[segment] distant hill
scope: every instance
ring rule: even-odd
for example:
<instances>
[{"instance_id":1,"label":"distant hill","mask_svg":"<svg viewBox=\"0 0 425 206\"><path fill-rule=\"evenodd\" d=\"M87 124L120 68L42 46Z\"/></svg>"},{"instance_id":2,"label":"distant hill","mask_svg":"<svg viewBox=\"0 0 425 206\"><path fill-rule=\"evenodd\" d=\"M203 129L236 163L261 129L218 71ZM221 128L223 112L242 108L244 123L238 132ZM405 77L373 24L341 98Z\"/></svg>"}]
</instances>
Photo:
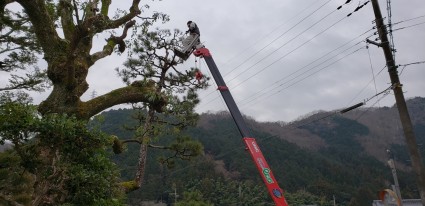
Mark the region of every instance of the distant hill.
<instances>
[{"instance_id":1,"label":"distant hill","mask_svg":"<svg viewBox=\"0 0 425 206\"><path fill-rule=\"evenodd\" d=\"M329 146L329 142L311 128L314 125L325 130L333 130L335 126L334 122L336 118L351 120L367 128L368 132L363 134L356 135L355 139L361 146L367 154L372 156L382 162L386 162L388 157L385 149L392 149L398 161L400 168L407 169L410 161L405 146L405 140L397 108L394 105L393 107L371 108L361 108L345 113L341 115L334 112L319 112L299 120L286 124L272 122L262 123L258 123L254 122L255 127L268 133L276 135L305 149L316 151L321 148ZM425 98L418 97L407 100L408 109L414 126L418 144L425 143ZM347 127L350 132L361 128ZM421 150L424 155L425 148ZM330 117L324 118L330 115Z\"/></svg>"},{"instance_id":2,"label":"distant hill","mask_svg":"<svg viewBox=\"0 0 425 206\"><path fill-rule=\"evenodd\" d=\"M317 112L291 123L273 122L257 122L251 118L246 118L249 125L252 130L257 141L281 186L289 193L305 190L319 197L330 199L335 196L340 205L364 205L377 198L377 191L390 187L392 180L391 172L386 165L387 156L386 149L391 149L396 158L401 189L404 198L418 198L414 176L410 170L409 156L406 149L402 130L397 111L395 107L383 107L381 108L360 108L341 115L335 112ZM160 151L150 150L146 178L143 188L133 193L128 200L134 205L140 200L154 200L161 194L168 193L173 184L179 191L188 189L188 184L193 180L201 180L212 177L216 179L223 178L227 181L253 181L262 186L260 178L248 153L244 150L244 146L235 124L227 112L201 114L198 126L187 131L191 136L203 143L205 155L190 163L180 161L172 171L164 168L156 162L156 158L160 155ZM121 110L104 111L105 120L102 125L103 130L123 138L129 138L132 134L122 128L122 124L131 124L130 114L131 110ZM425 98L417 97L407 101L414 125L418 143L425 143ZM136 146L129 146L127 153L114 157L115 161L124 168L122 172L122 176L129 178L133 177L138 153ZM425 149L421 148L422 157L425 157Z\"/></svg>"}]
</instances>

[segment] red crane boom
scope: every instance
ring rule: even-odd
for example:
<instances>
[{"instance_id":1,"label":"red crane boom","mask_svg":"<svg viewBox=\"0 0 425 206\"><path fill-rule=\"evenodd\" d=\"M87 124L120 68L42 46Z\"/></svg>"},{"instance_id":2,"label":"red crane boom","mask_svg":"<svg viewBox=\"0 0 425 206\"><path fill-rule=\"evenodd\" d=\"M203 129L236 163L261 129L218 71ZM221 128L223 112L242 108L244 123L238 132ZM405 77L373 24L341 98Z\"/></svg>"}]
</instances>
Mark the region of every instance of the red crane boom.
<instances>
[{"instance_id":1,"label":"red crane boom","mask_svg":"<svg viewBox=\"0 0 425 206\"><path fill-rule=\"evenodd\" d=\"M212 75L218 86L218 90L219 90L236 124L245 144L247 149L250 153L253 160L266 186L271 197L277 206L288 206L282 190L279 186L271 170L260 149L248 128L235 102L218 69L208 49L204 48L199 48L194 51L193 54L198 57L203 57L207 64Z\"/></svg>"}]
</instances>

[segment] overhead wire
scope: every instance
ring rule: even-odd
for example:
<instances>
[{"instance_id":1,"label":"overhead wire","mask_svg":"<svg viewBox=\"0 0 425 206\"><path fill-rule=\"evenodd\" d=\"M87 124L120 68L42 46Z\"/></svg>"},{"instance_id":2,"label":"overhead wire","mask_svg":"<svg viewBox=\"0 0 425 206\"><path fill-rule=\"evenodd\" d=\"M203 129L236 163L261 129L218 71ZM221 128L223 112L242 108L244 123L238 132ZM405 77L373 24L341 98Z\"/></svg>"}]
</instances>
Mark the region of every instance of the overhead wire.
<instances>
[{"instance_id":1,"label":"overhead wire","mask_svg":"<svg viewBox=\"0 0 425 206\"><path fill-rule=\"evenodd\" d=\"M308 15L302 19L283 33L266 45L249 57L246 59L250 59L255 56L269 46L286 34L297 26L309 17L311 16L319 10L324 6L330 2L332 0L329 0L326 2L318 8ZM278 50L294 39L298 37L299 37L299 35L303 33L330 15L336 11L333 11L314 24L306 30L295 36L296 37L287 42L283 45L277 49L274 50L259 61L258 62L254 64L254 66L265 59L266 58L271 54ZM235 68L229 73L227 75L234 71L242 65L248 61L245 60ZM233 78L227 81L230 82L242 73L240 73ZM242 72L245 72L251 68L253 67L249 67L249 68Z\"/></svg>"},{"instance_id":2,"label":"overhead wire","mask_svg":"<svg viewBox=\"0 0 425 206\"><path fill-rule=\"evenodd\" d=\"M374 83L375 93L377 93L377 89L375 77L374 72L374 70L371 57L369 49L369 46L368 45L366 46L367 50L369 59L370 67L372 75L373 83Z\"/></svg>"},{"instance_id":3,"label":"overhead wire","mask_svg":"<svg viewBox=\"0 0 425 206\"><path fill-rule=\"evenodd\" d=\"M319 66L326 62L335 57L335 56L326 60L315 67L312 68L300 74L286 82L279 85L273 88L269 91L263 93L249 101L247 101L247 99L242 100L239 104L241 108L265 95L266 94L278 88L283 86L284 84L289 83L294 80L310 71L318 66ZM363 46L348 54L328 65L319 69L319 71L320 71L331 66L332 65L353 54L357 52L361 49L365 47ZM308 75L300 80L284 88L285 89L286 89L307 78L311 76L312 75ZM216 99L221 97L217 96L213 99L209 101L205 104L203 105L205 106L215 101ZM279 90L279 91L272 94L264 98L266 99L281 92L283 90ZM353 46L343 51L344 52L350 49L359 44L360 43L358 43ZM316 74L318 71L317 71L312 74ZM250 96L248 99L251 98Z\"/></svg>"},{"instance_id":4,"label":"overhead wire","mask_svg":"<svg viewBox=\"0 0 425 206\"><path fill-rule=\"evenodd\" d=\"M373 82L373 79L372 79L356 94L348 103L348 105L352 103L362 92L363 94L363 92L369 85L370 84ZM387 66L385 65L375 76L374 74L374 78L375 78L381 74Z\"/></svg>"},{"instance_id":5,"label":"overhead wire","mask_svg":"<svg viewBox=\"0 0 425 206\"><path fill-rule=\"evenodd\" d=\"M351 13L345 17L344 16L344 20L345 18L351 16L351 14L357 11L369 2L370 1L366 1L363 5L358 6L354 11L354 12ZM317 71L312 74L308 75L309 76L305 77L299 81L296 82L292 84L285 88L284 89L289 88L290 87L299 82L313 75L313 74L317 74L315 73L319 72ZM340 59L336 61L331 64L327 65L326 67L322 68L319 70L320 71L334 64L342 59L341 57ZM350 55L360 50L362 48L360 48L350 54L348 55ZM323 30L322 32L317 35L315 36L317 36L324 32ZM281 92L283 89L281 90L280 89L277 93ZM348 56L347 54L346 56L342 57L344 58ZM335 23L336 25L339 21ZM330 28L329 26L326 30ZM331 28L333 26L332 24ZM208 102L209 103L212 101Z\"/></svg>"},{"instance_id":6,"label":"overhead wire","mask_svg":"<svg viewBox=\"0 0 425 206\"><path fill-rule=\"evenodd\" d=\"M406 67L412 65L421 64L425 63L425 61L417 61L419 62L415 62L401 65L402 64L397 65L397 67L403 66L403 67L400 72L399 76L401 76L403 72Z\"/></svg>"},{"instance_id":7,"label":"overhead wire","mask_svg":"<svg viewBox=\"0 0 425 206\"><path fill-rule=\"evenodd\" d=\"M271 92L300 77L310 71L325 63L341 54L348 50L353 48L363 42L362 40L354 45L344 50L338 54L329 58L312 68L296 76L291 79L272 88L268 91L262 93L261 91L260 91L253 95L241 101L239 101L239 106L242 108L246 106L248 104ZM357 52L361 49L365 47L363 46L359 48L358 48L354 51L331 63L326 66L319 69L319 71L331 66L332 65L353 54ZM312 75L308 75L308 76L301 79L301 80L294 83L290 85L283 89L286 89L303 80L307 78ZM298 72L295 72L285 77L278 81L276 82L278 83L287 78ZM279 90L279 91L272 94L264 98L265 99L269 98L274 95L281 92L283 90ZM321 59L325 56L333 52L334 51L332 51L312 62L314 62ZM214 99L206 103L208 104L216 100ZM257 94L261 92L261 95L255 96ZM313 74L317 73L317 71L313 73ZM248 99L252 99L250 100L248 102ZM310 64L307 65L311 65L311 62ZM302 68L306 68L306 65L305 67ZM273 86L274 84L270 85ZM299 71L301 70L296 70Z\"/></svg>"},{"instance_id":8,"label":"overhead wire","mask_svg":"<svg viewBox=\"0 0 425 206\"><path fill-rule=\"evenodd\" d=\"M290 31L309 17L311 16L322 8L332 0L329 0L323 4L305 17L299 21L294 25L283 33L274 39L265 46L264 46L258 51L249 57L242 61L243 62L234 68L229 72L223 75L223 77L225 77L229 75L231 73L235 71L249 59L250 59L256 55L269 46L283 36ZM232 59L236 57L236 56L240 56L241 54L246 52L249 49L253 47L261 41L261 38L260 40L253 44L242 52L234 57ZM303 12L315 4L313 4L300 11L302 12L297 12L297 15L296 15L289 20L290 21L301 14ZM286 24L286 22L283 24L282 24L275 29L271 32L267 34L264 38L271 35L272 33L282 26ZM211 93L207 94L210 95ZM231 60L227 61L230 62L230 61Z\"/></svg>"},{"instance_id":9,"label":"overhead wire","mask_svg":"<svg viewBox=\"0 0 425 206\"><path fill-rule=\"evenodd\" d=\"M290 85L272 94L265 98L266 99L271 96L275 95L286 89L307 78L328 67L334 64L344 58L348 56L348 55L347 55L342 58L325 67L320 69L320 70L313 73ZM309 40L307 42L311 41L311 39L312 39L323 33L325 31L329 29L338 23L350 16L351 16L351 14L358 11L359 10L369 2L370 1L367 1L357 7L353 12L349 14L345 17L339 20ZM235 88L240 85L244 82L256 75L260 72L265 70L265 69L271 65L271 64L265 68L264 68L258 72L241 82L237 85L232 88ZM273 64L275 63L289 54L288 52L287 54L280 58L276 61L272 63ZM349 55L350 55L360 50L362 48L360 48L350 54ZM298 47L295 50L299 48L305 44L306 42L305 42ZM254 101L252 100L247 103ZM294 51L293 49L290 53ZM299 74L298 77L300 76Z\"/></svg>"},{"instance_id":10,"label":"overhead wire","mask_svg":"<svg viewBox=\"0 0 425 206\"><path fill-rule=\"evenodd\" d=\"M329 0L323 4L318 8L313 11L313 12L309 14L287 30L283 33L264 46L259 50L252 55L247 58L240 64L234 68L229 72L223 75L226 76L233 72L242 65L246 62L246 60L250 59L255 56L273 43L289 32L291 30L297 26L309 17L311 16L318 11L332 0ZM312 4L300 12L297 12L297 15L296 15L289 20L290 21L301 14L303 12L315 4ZM276 30L284 25L286 25L286 21L285 23L280 25L271 32L269 33L264 37L262 38L265 38L269 36L276 31ZM243 53L257 44L262 40L260 38L260 40L253 44L249 47L245 49Z\"/></svg>"},{"instance_id":11,"label":"overhead wire","mask_svg":"<svg viewBox=\"0 0 425 206\"><path fill-rule=\"evenodd\" d=\"M369 2L370 1L366 1L365 3L359 6L351 13L342 19L336 22L332 25L318 34L311 38L307 41L300 45L296 48L266 67L261 70L261 71L256 73L237 85L232 88L236 87L255 76L269 67L274 64L281 60L283 58L292 53L306 44L318 36L337 24L344 19L348 17L353 13L357 11ZM293 40L300 35L313 27L321 21L336 11L340 9L340 7L338 7L338 9L331 12L326 15L309 27L302 32L300 33L290 40L283 45L273 51L272 53L278 50ZM263 60L269 56L266 56L256 63L243 72L245 72L252 68L256 65ZM230 82L236 78L237 77L233 78L226 82ZM345 4L347 4L352 0L347 0ZM327 2L325 4L320 7L319 8L319 9L323 7ZM214 92L209 92L208 97L209 95ZM208 105L211 101L215 101L213 100L212 100L208 102ZM240 73L236 76L238 76L242 73ZM300 21L301 23L304 19Z\"/></svg>"},{"instance_id":12,"label":"overhead wire","mask_svg":"<svg viewBox=\"0 0 425 206\"><path fill-rule=\"evenodd\" d=\"M392 25L394 25L410 21L421 18L425 17L425 15L421 15L423 16L414 17L414 18L407 19L397 22ZM207 104L211 103L211 102L215 100L213 99L209 101L207 101ZM211 96L209 95L211 94L215 91L210 92L207 96ZM363 5L367 4L367 3L366 1ZM217 95L216 98L219 98ZM358 10L356 7L357 12ZM358 7L358 8L362 8L360 7ZM348 14L347 16L349 16ZM412 26L414 26L413 24ZM409 27L411 27L410 25ZM261 92L260 90L259 92Z\"/></svg>"},{"instance_id":13,"label":"overhead wire","mask_svg":"<svg viewBox=\"0 0 425 206\"><path fill-rule=\"evenodd\" d=\"M342 57L323 67L312 73L306 76L305 76L299 80L296 81L283 88L278 91L271 94L260 100L258 101L260 102L265 100L266 99L270 98L272 96L276 95L284 90L285 90L308 78L327 68L328 68L333 65L345 58L359 51L364 48L366 48L363 46L350 53L345 55ZM294 78L289 81L295 80L295 78ZM251 100L250 102L252 102ZM257 104L256 102L255 104Z\"/></svg>"},{"instance_id":14,"label":"overhead wire","mask_svg":"<svg viewBox=\"0 0 425 206\"><path fill-rule=\"evenodd\" d=\"M311 41L315 38L331 28L345 19L351 15L347 15L347 16L342 18L334 23L330 26L320 32L314 36L297 47L284 55L277 59L273 62L247 78L238 84L232 87L234 88L238 87L238 86L247 81L253 77L264 71L268 68L287 56L300 48L306 44ZM335 11L333 11L318 21L308 28L298 35L299 36L300 35L306 31L311 28L319 22L334 12ZM364 5L365 5L370 1L368 1L363 4ZM358 8L362 8L357 6L356 11L358 11L357 7ZM258 62L255 64L254 64L251 68L257 64ZM296 38L294 38L289 41L291 41ZM282 46L278 48L279 50Z\"/></svg>"},{"instance_id":15,"label":"overhead wire","mask_svg":"<svg viewBox=\"0 0 425 206\"><path fill-rule=\"evenodd\" d=\"M311 63L282 78L271 85L270 87L266 88L266 89L270 88L272 89L267 90L263 89L247 98L243 100L244 104L247 104L275 90L292 81L312 70L327 62L343 53L356 46L362 42L360 42L356 44L325 60L320 63L296 76L289 80L282 83L282 81L300 72L305 68L306 68L316 61L321 59L331 53L333 52L331 52L317 59ZM256 96L256 95L260 93L260 95ZM249 101L248 100L248 99L253 99ZM273 85L277 85L273 87L272 87ZM278 85L275 84L280 84Z\"/></svg>"},{"instance_id":16,"label":"overhead wire","mask_svg":"<svg viewBox=\"0 0 425 206\"><path fill-rule=\"evenodd\" d=\"M272 86L277 84L290 77L300 72L314 63L335 52L347 45L351 43L353 41L368 33L368 32L372 30L373 29L369 29L369 30L363 33L347 42L340 46L325 54L313 61L301 68L280 79L264 89L262 89L253 95L241 101L246 101L249 99L256 97L259 93L264 93L259 96L262 97L264 94L265 93L272 91L281 86L283 85L281 84L277 86L273 87ZM327 59L321 63L315 66L316 67L320 66L326 62L350 49L363 42L365 40L360 41L346 49L331 57ZM264 91L269 88L273 88L269 90L271 91ZM369 37L372 36L371 34ZM309 71L312 69L308 70Z\"/></svg>"},{"instance_id":17,"label":"overhead wire","mask_svg":"<svg viewBox=\"0 0 425 206\"><path fill-rule=\"evenodd\" d=\"M309 30L329 16L335 12L337 10L334 10L323 17L314 23L306 29L301 32L297 34L292 38L286 42L282 45L278 47L264 57L259 60L245 70L236 75L235 77L227 81L229 82L233 81L243 73L244 73L250 70L263 61L268 58L274 53L290 43L291 42L298 38L304 33ZM267 68L274 64L283 58L287 56L286 54L284 57L280 58L262 69L260 72L261 72L265 70ZM244 82L250 79L254 76L259 73L259 72L258 72L251 76L247 79L242 82ZM240 84L236 85L239 86Z\"/></svg>"},{"instance_id":18,"label":"overhead wire","mask_svg":"<svg viewBox=\"0 0 425 206\"><path fill-rule=\"evenodd\" d=\"M331 51L319 58L315 60L311 63L307 65L293 73L272 84L271 86L291 76L301 70L305 68L315 62L330 54L339 49L345 46L353 41L358 38L366 34L372 30L371 28L363 33L349 41L335 49ZM246 99L242 100L242 104L239 104L242 106L247 104L253 101L253 100L247 102L246 100L254 97L254 100L260 97L255 97L255 95L265 90L260 90L260 91ZM352 48L362 42L364 41L362 40L349 48L343 51L344 52ZM335 57L335 56L331 58L330 58L327 60L318 65L316 66L318 66ZM271 91L283 85L281 83L280 85L272 89L271 90ZM209 101L206 103L208 104L214 101L214 99L213 99ZM332 27L328 27L328 28L321 32L322 33ZM261 97L266 94L264 93L259 96ZM233 88L235 88L240 85L236 85L238 86L234 86ZM290 81L295 79L294 78L290 80ZM296 78L300 76L299 74ZM320 33L317 35L316 35L317 37ZM346 18L345 16L343 19ZM372 36L371 34L369 37ZM305 71L304 73L301 74L305 74ZM311 40L312 39L308 40L311 41ZM312 69L308 70L309 71Z\"/></svg>"},{"instance_id":19,"label":"overhead wire","mask_svg":"<svg viewBox=\"0 0 425 206\"><path fill-rule=\"evenodd\" d=\"M425 15L421 15L421 16L411 18L403 20L400 21L392 24L393 26L398 24L414 20L421 18L424 18L425 16Z\"/></svg>"},{"instance_id":20,"label":"overhead wire","mask_svg":"<svg viewBox=\"0 0 425 206\"><path fill-rule=\"evenodd\" d=\"M403 27L395 29L393 29L393 33L395 31L397 31L409 28L417 26L424 24L425 24L425 22L421 22L416 24L415 24Z\"/></svg>"},{"instance_id":21,"label":"overhead wire","mask_svg":"<svg viewBox=\"0 0 425 206\"><path fill-rule=\"evenodd\" d=\"M389 94L390 94L390 91L389 90L385 91L384 89L385 92L383 96L381 97L376 101L375 102L375 103L371 105L372 106L367 108L369 109L367 109L363 112L356 118L355 117L356 122L358 120L366 113L374 106L378 103ZM392 88L391 86L390 88Z\"/></svg>"}]
</instances>

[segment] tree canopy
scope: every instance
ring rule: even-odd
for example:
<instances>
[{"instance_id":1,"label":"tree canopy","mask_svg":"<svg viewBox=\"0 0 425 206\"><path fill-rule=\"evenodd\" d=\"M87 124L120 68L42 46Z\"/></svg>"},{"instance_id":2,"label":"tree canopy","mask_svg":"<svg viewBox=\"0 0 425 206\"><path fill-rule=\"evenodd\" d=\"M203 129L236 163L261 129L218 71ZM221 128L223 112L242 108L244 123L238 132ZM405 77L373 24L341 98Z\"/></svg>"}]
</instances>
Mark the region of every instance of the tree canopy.
<instances>
[{"instance_id":1,"label":"tree canopy","mask_svg":"<svg viewBox=\"0 0 425 206\"><path fill-rule=\"evenodd\" d=\"M206 87L208 78L203 81L195 81L194 68L183 71L177 70L176 66L183 62L173 54L173 47L177 44L176 37L182 35L180 31L159 30L151 29L155 24L168 21L168 15L156 12L150 13L148 18L137 18L150 8L137 0L121 2L117 11L111 11L112 0L5 0L0 2L0 45L1 53L0 72L9 74L9 84L0 86L1 95L8 101L2 101L0 113L2 130L1 143L10 142L14 145L15 154L20 157L20 166L33 177L34 186L31 205L86 204L120 204L122 197L120 188L140 187L147 147L165 149L175 152L174 157L185 159L201 154L202 148L199 143L194 142L181 132L186 126L195 124L197 115L193 112L195 106L199 101L195 91ZM108 159L107 149L113 146L116 152L126 142L117 140L114 136L105 135L87 124L90 119L104 110L120 104L131 104L143 111L132 142L140 144L140 164L135 180L119 184L117 169ZM126 85L85 101L80 98L89 90L88 73L99 60L110 57L114 52L129 55L129 60L117 71ZM38 105L33 105L25 91L42 91L51 86L48 97ZM169 145L154 145L154 140L159 133L175 135L177 139ZM100 47L95 46L97 35L110 35ZM163 163L173 164L170 157L164 157ZM13 73L20 69L25 74L19 76ZM11 203L24 204L8 197ZM110 70L115 68L101 68L105 70Z\"/></svg>"}]
</instances>

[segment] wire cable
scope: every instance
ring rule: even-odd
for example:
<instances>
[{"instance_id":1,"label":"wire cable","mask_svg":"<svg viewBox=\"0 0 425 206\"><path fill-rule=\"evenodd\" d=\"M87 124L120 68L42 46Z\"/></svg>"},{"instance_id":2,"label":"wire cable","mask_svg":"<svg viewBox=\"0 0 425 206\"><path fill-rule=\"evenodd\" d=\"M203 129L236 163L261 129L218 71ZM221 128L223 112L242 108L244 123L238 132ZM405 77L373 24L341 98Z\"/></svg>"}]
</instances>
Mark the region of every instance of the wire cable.
<instances>
[{"instance_id":1,"label":"wire cable","mask_svg":"<svg viewBox=\"0 0 425 206\"><path fill-rule=\"evenodd\" d=\"M314 63L335 52L347 45L356 39L362 36L368 32L372 30L373 29L371 29L352 39L344 44L329 52L325 54L313 61L303 67L280 79L264 89L258 91L258 92L243 100L244 102L252 98L258 98L266 94L267 93L273 91L283 85L281 84L274 87L272 86L278 84L284 80L300 72ZM359 44L363 42L363 40L359 42L340 52L317 65L314 67L317 67L345 52ZM307 71L314 69L312 68ZM300 75L296 76L299 77ZM256 95L261 94L258 96ZM303 74L307 72L302 73Z\"/></svg>"},{"instance_id":2,"label":"wire cable","mask_svg":"<svg viewBox=\"0 0 425 206\"><path fill-rule=\"evenodd\" d=\"M369 60L371 70L373 82L374 83L375 93L377 93L377 89L376 82L375 78L374 71L373 67L370 53L368 44L366 47L367 49Z\"/></svg>"},{"instance_id":3,"label":"wire cable","mask_svg":"<svg viewBox=\"0 0 425 206\"><path fill-rule=\"evenodd\" d=\"M406 67L412 65L421 64L425 63L425 61L420 61L419 62L415 62L407 64L400 65L402 64L397 65L398 67L403 66L403 67L400 72L399 76L401 76L403 72Z\"/></svg>"},{"instance_id":4,"label":"wire cable","mask_svg":"<svg viewBox=\"0 0 425 206\"><path fill-rule=\"evenodd\" d=\"M349 101L348 105L352 103L354 100L355 99L362 93L363 93L363 92L369 85L370 84L374 81L373 80L372 78L353 98ZM374 76L375 78L381 74L387 66L386 65Z\"/></svg>"},{"instance_id":5,"label":"wire cable","mask_svg":"<svg viewBox=\"0 0 425 206\"><path fill-rule=\"evenodd\" d=\"M420 18L424 18L425 16L425 15L422 15L420 16L408 19L403 20L395 23L391 25L393 25L393 26L398 24L410 21L415 20Z\"/></svg>"},{"instance_id":6,"label":"wire cable","mask_svg":"<svg viewBox=\"0 0 425 206\"><path fill-rule=\"evenodd\" d=\"M294 49L279 58L273 62L257 72L252 75L238 84L232 87L234 88L238 87L238 86L247 81L253 77L264 71L268 68L287 56L300 48L315 38L331 28L342 21L349 17L352 13L356 12L368 3L370 1L366 1L365 3L357 7L353 12L337 21L330 26L320 32ZM337 10L335 10L324 17L305 30L289 41L287 43L291 41L303 33L308 30L327 17L336 11ZM246 70L246 71L253 67L254 66L260 62L258 62L252 66ZM274 52L281 48L286 44L283 45L272 52ZM260 60L261 61L264 59L268 57L267 55L266 57ZM232 79L232 80L236 78L236 77Z\"/></svg>"},{"instance_id":7,"label":"wire cable","mask_svg":"<svg viewBox=\"0 0 425 206\"><path fill-rule=\"evenodd\" d=\"M348 54L347 54L331 63L321 68L316 71L301 78L301 79L294 82L276 92L273 93L260 100L256 99L250 101L245 103L245 105L249 103L254 101L255 100L259 100L257 101L259 102L253 104L256 104L269 98L272 96L276 95L284 90L285 90L308 78L329 67L347 57L359 51L365 47L363 46L354 51ZM307 73L305 72L295 77L285 83L290 83L290 81L294 80L299 77L303 74ZM282 84L278 86L283 86L283 84Z\"/></svg>"},{"instance_id":8,"label":"wire cable","mask_svg":"<svg viewBox=\"0 0 425 206\"><path fill-rule=\"evenodd\" d=\"M409 28L417 26L424 24L425 24L425 22L419 22L421 23L414 24L412 25L399 28L392 30L394 31L392 32L397 31Z\"/></svg>"},{"instance_id":9,"label":"wire cable","mask_svg":"<svg viewBox=\"0 0 425 206\"><path fill-rule=\"evenodd\" d=\"M300 48L309 42L316 37L323 33L327 30L334 26L347 17L348 17L353 13L357 11L369 2L369 0L362 5L358 6L354 11L342 19L336 22L335 23L312 38L300 45L296 48L266 67L261 70L242 82L235 86L232 87L235 88L241 84L255 76L266 69L279 61L288 55L292 53ZM308 30L313 27L321 21L329 16L336 11L336 10L334 10L321 19L299 34L287 42L283 45L273 51L272 53L278 50ZM289 31L290 30L310 16L329 2L330 0L324 4L322 5L312 13L303 19L295 25L288 30ZM249 70L262 61L268 57L269 56L266 56L243 72L247 72ZM230 82L238 77L238 76L243 73L240 73L236 76L228 81L226 82ZM241 65L246 62L243 62L243 63L239 65L234 69L231 71L234 71ZM269 44L262 48L260 51L275 41L276 39ZM347 4L352 0L347 0L345 4ZM214 92L211 92L206 95L208 96ZM279 38L285 34L286 32L285 33L279 36L278 38ZM254 55L259 53L260 52L256 52ZM339 10L341 6L336 9ZM208 104L211 102L209 100ZM250 58L253 57L252 55Z\"/></svg>"},{"instance_id":10,"label":"wire cable","mask_svg":"<svg viewBox=\"0 0 425 206\"><path fill-rule=\"evenodd\" d=\"M249 67L245 70L236 75L236 76L228 81L229 82L233 81L235 79L243 73L248 71L250 70L263 61L268 58L274 53L290 43L291 42L302 35L304 33L309 30L322 21L326 18L330 16L331 14L335 13L336 10L334 10L323 17L310 26L306 29L299 33L289 40L282 45L275 49L264 57L262 58L251 66ZM265 67L266 68L267 68L278 61L283 58L283 57L275 61L270 65ZM250 77L244 81L242 82L244 82L249 79L253 77L252 76ZM265 69L261 70L264 71L264 70ZM258 73L257 71L256 75ZM238 83L237 87L239 85Z\"/></svg>"},{"instance_id":11,"label":"wire cable","mask_svg":"<svg viewBox=\"0 0 425 206\"><path fill-rule=\"evenodd\" d=\"M247 58L240 64L234 68L229 72L223 75L226 76L227 76L245 63L246 63L247 60L252 58L276 41L286 34L294 28L300 24L309 17L311 16L318 11L332 0L329 0L323 4L318 8L316 9L311 13L299 21L298 22L283 33L274 39L265 46L264 46L259 50L255 53ZM285 22L284 24L282 24L271 32L267 34L264 38L271 35L271 34L279 28L286 24ZM261 39L255 43L251 46L246 49L242 53L246 52L246 51L254 46L259 42L261 41ZM290 21L291 20L302 13L304 11L310 7L311 6L309 6L301 12L296 15L289 20Z\"/></svg>"},{"instance_id":12,"label":"wire cable","mask_svg":"<svg viewBox=\"0 0 425 206\"><path fill-rule=\"evenodd\" d=\"M356 118L355 117L356 122L358 120L367 112L374 106L378 103L389 94L390 94L390 91L386 91L383 96L378 99L375 103L370 106L372 107L368 107L368 109L363 112ZM392 88L391 86L390 88Z\"/></svg>"},{"instance_id":13,"label":"wire cable","mask_svg":"<svg viewBox=\"0 0 425 206\"><path fill-rule=\"evenodd\" d=\"M309 17L311 16L327 4L332 0L329 0L323 4L318 8L308 15L301 20L296 23L295 25L290 28L273 40L270 43L263 47L258 51L246 59L240 64L234 68L229 72L223 75L223 77L225 77L229 75L231 73L235 71L249 59L250 59L256 55L269 46L277 40L283 36L288 32L294 28L305 20ZM262 40L259 40L243 51L246 51L254 46L259 42ZM309 6L301 12L298 13L298 14L291 18L291 20L302 13L304 11L311 7ZM266 35L266 37L271 35L274 31L273 31ZM278 28L282 26L286 24L283 24L278 27ZM208 96L212 93L210 93L206 95ZM277 28L275 29L276 31L277 29ZM231 60L227 61L230 62L230 61ZM235 55L238 56L240 55Z\"/></svg>"}]
</instances>

